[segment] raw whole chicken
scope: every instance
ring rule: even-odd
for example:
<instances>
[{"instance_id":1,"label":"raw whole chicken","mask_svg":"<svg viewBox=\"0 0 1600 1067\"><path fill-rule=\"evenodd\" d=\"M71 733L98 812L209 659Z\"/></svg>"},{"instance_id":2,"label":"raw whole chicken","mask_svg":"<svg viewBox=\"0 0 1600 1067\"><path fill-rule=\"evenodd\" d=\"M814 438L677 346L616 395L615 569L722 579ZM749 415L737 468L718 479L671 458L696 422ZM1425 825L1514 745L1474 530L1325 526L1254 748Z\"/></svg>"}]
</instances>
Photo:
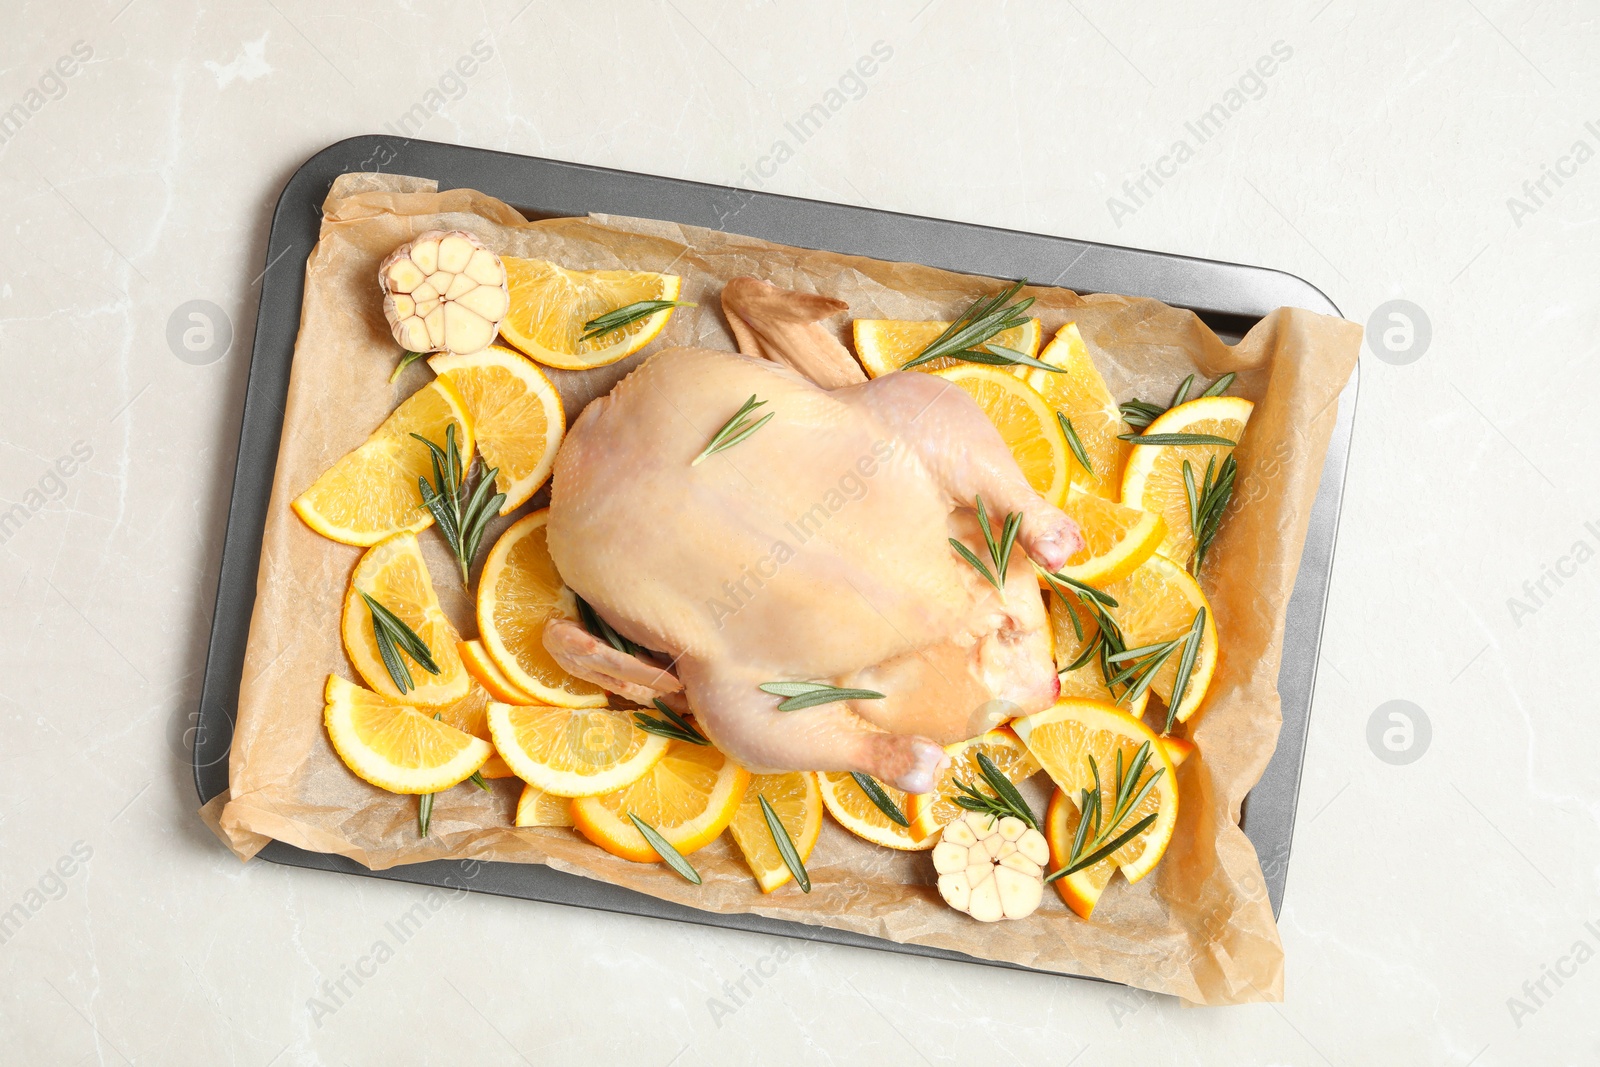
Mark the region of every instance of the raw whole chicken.
<instances>
[{"instance_id":1,"label":"raw whole chicken","mask_svg":"<svg viewBox=\"0 0 1600 1067\"><path fill-rule=\"evenodd\" d=\"M1046 611L1029 558L1057 570L1081 544L1075 523L1032 491L985 414L964 392L935 375L901 371L869 381L822 320L849 310L839 301L739 277L725 286L723 305L741 353L682 347L661 350L582 412L565 437L554 467L548 545L563 579L619 634L664 658L622 653L567 618L552 618L543 642L563 668L643 705L658 697L691 710L713 742L750 769L863 771L908 792L928 792L947 758L941 747L1052 704L1058 692ZM980 494L996 527L1010 511L1023 517L1002 595L951 549L952 535L987 559L973 506ZM819 682L885 694L786 712L759 685L781 681ZM775 417L747 439L694 464L709 440L752 395Z\"/></svg>"}]
</instances>

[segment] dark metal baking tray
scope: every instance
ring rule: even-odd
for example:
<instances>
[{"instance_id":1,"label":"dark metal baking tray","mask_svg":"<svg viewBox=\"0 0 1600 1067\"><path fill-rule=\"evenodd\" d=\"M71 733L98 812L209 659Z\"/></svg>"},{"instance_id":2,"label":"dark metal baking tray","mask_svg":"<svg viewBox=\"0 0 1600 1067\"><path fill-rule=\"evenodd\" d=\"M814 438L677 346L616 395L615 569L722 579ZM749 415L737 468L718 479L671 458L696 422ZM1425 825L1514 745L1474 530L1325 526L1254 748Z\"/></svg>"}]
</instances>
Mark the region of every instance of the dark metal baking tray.
<instances>
[{"instance_id":1,"label":"dark metal baking tray","mask_svg":"<svg viewBox=\"0 0 1600 1067\"><path fill-rule=\"evenodd\" d=\"M308 160L285 185L273 216L193 754L196 785L203 802L227 789L227 767L268 501L273 479L302 299L304 263L319 233L320 208L332 180L345 172L378 171L435 178L441 188L472 187L497 197L535 218L614 213L712 227L784 243L1003 278L1020 277L1076 290L1146 296L1193 310L1230 342L1279 305L1337 315L1339 310L1319 290L1297 277L1264 268L1211 261L442 144L369 134L335 143ZM1354 376L1343 393L1288 613L1279 683L1284 722L1275 754L1243 808L1242 825L1262 860L1274 913L1281 909L1357 389ZM313 853L273 841L259 855L270 862L422 884L458 887L508 896L968 962L989 963L963 954L757 916L710 914L535 864L432 862L374 871L341 856Z\"/></svg>"}]
</instances>

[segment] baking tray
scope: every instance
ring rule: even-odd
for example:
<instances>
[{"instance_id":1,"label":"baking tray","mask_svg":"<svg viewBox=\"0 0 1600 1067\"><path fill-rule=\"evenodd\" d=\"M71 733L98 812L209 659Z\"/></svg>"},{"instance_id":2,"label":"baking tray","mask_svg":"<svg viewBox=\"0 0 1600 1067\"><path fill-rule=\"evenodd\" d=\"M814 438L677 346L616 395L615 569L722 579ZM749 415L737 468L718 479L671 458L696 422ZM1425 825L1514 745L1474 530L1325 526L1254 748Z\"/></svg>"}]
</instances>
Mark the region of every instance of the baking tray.
<instances>
[{"instance_id":1,"label":"baking tray","mask_svg":"<svg viewBox=\"0 0 1600 1067\"><path fill-rule=\"evenodd\" d=\"M321 206L333 179L346 172L377 171L434 178L441 189L471 187L503 200L533 219L608 213L666 220L735 232L783 243L1074 289L1153 297L1194 311L1231 343L1274 307L1293 306L1336 316L1340 311L1318 289L1302 279L1273 270L1007 230L390 136L366 135L337 142L312 157L287 181L272 221L193 753L196 786L203 803L226 790L228 757L302 299L304 264L318 237ZM1283 723L1275 755L1243 806L1242 826L1261 857L1274 914L1281 909L1357 391L1355 375L1344 389L1289 607L1279 680ZM259 855L274 863L563 904L959 961L1016 967L937 948L902 944L845 931L757 916L704 912L540 865L438 861L374 871L341 856L307 852L274 840Z\"/></svg>"}]
</instances>

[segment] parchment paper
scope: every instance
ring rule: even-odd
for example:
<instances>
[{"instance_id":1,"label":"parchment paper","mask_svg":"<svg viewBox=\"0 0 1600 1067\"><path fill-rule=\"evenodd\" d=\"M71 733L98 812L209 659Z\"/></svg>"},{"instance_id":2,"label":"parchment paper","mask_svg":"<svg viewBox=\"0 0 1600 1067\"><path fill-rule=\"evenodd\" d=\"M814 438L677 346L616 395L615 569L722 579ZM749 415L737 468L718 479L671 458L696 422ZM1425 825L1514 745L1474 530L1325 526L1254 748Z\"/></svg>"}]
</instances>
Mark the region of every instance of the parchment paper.
<instances>
[{"instance_id":1,"label":"parchment paper","mask_svg":"<svg viewBox=\"0 0 1600 1067\"><path fill-rule=\"evenodd\" d=\"M1163 864L1136 886L1114 879L1090 922L1078 919L1051 893L1028 921L979 925L938 898L928 853L898 853L861 842L829 821L808 865L815 889L808 896L789 887L764 897L725 837L693 855L706 884L692 887L662 865L639 865L612 857L568 830L511 827L520 782L500 779L490 795L464 784L436 798L429 839L416 836L416 798L391 795L360 781L341 764L322 729L323 684L331 672L355 679L338 639L342 596L361 550L327 541L301 524L288 505L328 466L359 443L432 373L419 361L392 387L385 382L399 355L382 316L375 276L378 261L399 244L428 229L468 229L502 254L549 259L573 268L666 271L684 277L683 297L701 306L677 310L660 339L627 362L585 373L551 371L571 419L653 350L676 343L733 348L717 299L726 280L745 273L847 300L855 317L950 319L996 282L924 267L787 247L699 228L617 217L527 221L509 206L472 190L437 191L430 180L366 174L340 177L327 198L320 239L311 255L231 752L229 792L206 807L205 819L243 859L274 838L305 849L343 854L375 869L445 857L541 863L704 910L762 914L1057 971L1092 975L1208 1004L1282 999L1282 951L1257 855L1237 824L1241 803L1273 752L1281 720L1276 685L1285 614L1339 393L1356 361L1361 329L1353 323L1286 308L1270 315L1230 348L1192 314L1146 299L1031 288L1047 336L1074 319L1115 396L1165 401L1191 370L1205 379L1236 370L1234 393L1256 401L1255 413L1240 446L1235 504L1209 559L1204 579L1221 637L1221 659L1203 713L1190 726L1200 752L1179 769L1180 820ZM423 533L436 588L464 637L475 633L470 607L440 536Z\"/></svg>"}]
</instances>

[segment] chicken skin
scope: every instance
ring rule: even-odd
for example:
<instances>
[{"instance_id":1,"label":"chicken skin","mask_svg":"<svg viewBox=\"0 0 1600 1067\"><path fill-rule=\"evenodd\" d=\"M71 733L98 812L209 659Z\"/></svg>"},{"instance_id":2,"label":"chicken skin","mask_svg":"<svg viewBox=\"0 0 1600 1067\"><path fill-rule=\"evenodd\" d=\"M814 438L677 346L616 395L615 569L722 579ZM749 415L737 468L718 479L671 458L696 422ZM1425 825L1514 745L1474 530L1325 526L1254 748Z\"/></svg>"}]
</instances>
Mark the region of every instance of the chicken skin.
<instances>
[{"instance_id":1,"label":"chicken skin","mask_svg":"<svg viewBox=\"0 0 1600 1067\"><path fill-rule=\"evenodd\" d=\"M642 704L658 696L690 709L717 745L752 770L862 771L910 792L927 792L946 759L941 746L1050 705L1059 691L1043 600L1027 557L1056 570L1081 543L1072 521L1032 491L988 418L966 394L935 375L896 372L870 381L820 320L848 309L840 302L742 277L728 284L722 300L741 353L679 347L658 352L580 415L563 440L553 476L547 543L565 582L620 634L663 658L619 652L567 618L551 619L544 642L564 668ZM993 521L1020 512L1021 530L1001 594L955 553L951 536L987 558L974 507L980 494ZM819 682L885 694L786 712L759 685L781 681ZM753 395L773 417L746 440L695 463L710 438Z\"/></svg>"}]
</instances>

